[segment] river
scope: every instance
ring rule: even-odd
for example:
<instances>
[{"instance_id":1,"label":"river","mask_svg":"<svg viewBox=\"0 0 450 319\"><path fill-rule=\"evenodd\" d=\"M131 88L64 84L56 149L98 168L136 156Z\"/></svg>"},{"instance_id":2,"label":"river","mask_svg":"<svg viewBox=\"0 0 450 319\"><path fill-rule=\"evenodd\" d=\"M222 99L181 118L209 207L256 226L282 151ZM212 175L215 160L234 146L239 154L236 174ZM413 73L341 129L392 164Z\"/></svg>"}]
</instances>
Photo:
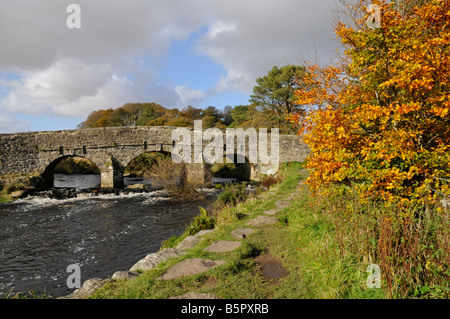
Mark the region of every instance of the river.
<instances>
[{"instance_id":1,"label":"river","mask_svg":"<svg viewBox=\"0 0 450 319\"><path fill-rule=\"evenodd\" d=\"M183 203L174 202L160 191L123 194L105 194L92 197L90 193L85 194L80 198L58 200L45 197L32 196L9 203L0 204L0 294L32 291L57 297L69 294L74 290L68 288L66 282L71 273L67 272L67 267L72 264L78 264L81 269L81 283L90 278L107 278L116 271L129 269L138 261L150 253L158 251L162 242L172 236L182 234L185 228L199 212L198 206L206 206L215 200L217 191L205 189L206 199L200 202ZM90 188L95 186L97 176L77 175L55 175L55 187L65 187ZM130 178L124 184L147 183L141 179L137 181Z\"/></svg>"}]
</instances>

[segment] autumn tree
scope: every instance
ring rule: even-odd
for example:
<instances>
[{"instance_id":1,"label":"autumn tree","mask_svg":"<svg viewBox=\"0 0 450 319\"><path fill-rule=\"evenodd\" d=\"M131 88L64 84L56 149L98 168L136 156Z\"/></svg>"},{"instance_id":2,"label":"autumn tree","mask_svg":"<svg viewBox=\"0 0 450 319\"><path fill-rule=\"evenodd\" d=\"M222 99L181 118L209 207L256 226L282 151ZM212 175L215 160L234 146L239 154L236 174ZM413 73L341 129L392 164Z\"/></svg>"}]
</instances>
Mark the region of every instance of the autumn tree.
<instances>
[{"instance_id":1,"label":"autumn tree","mask_svg":"<svg viewBox=\"0 0 450 319\"><path fill-rule=\"evenodd\" d=\"M381 14L380 27L370 28L367 22L370 17L364 0L358 0L348 9L353 12L355 27L340 22L335 30L346 50L339 65L321 67L316 65L307 64L301 87L296 91L296 102L307 110L304 114L292 114L291 119L299 128L299 132L312 151L307 164L312 170L308 183L315 189L335 183L352 183L362 190L362 194L390 200L431 202L445 194L449 195L450 163L450 46L450 13L449 2L442 0L422 1L404 0L401 7L397 2L377 1Z\"/></svg>"}]
</instances>

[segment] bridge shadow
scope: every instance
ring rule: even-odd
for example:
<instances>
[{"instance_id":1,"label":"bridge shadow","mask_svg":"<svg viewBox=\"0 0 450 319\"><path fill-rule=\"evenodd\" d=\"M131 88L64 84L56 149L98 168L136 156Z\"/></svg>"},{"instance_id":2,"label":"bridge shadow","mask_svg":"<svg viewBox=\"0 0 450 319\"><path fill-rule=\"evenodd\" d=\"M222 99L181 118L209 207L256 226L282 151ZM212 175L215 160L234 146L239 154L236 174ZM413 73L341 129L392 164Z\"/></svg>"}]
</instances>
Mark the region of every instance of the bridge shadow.
<instances>
[{"instance_id":1,"label":"bridge shadow","mask_svg":"<svg viewBox=\"0 0 450 319\"><path fill-rule=\"evenodd\" d=\"M234 156L229 156L228 158L231 163L227 162L227 156L222 157L222 162L217 162L212 165L208 163L207 168L213 180L217 180L219 182L227 182L228 180L232 181L232 180L240 182L245 181L250 181L252 168L248 160L245 156L235 154Z\"/></svg>"},{"instance_id":2,"label":"bridge shadow","mask_svg":"<svg viewBox=\"0 0 450 319\"><path fill-rule=\"evenodd\" d=\"M143 153L133 158L123 169L123 183L126 188L145 188L160 189L168 185L181 185L185 180L186 169L184 163L177 164L172 161L170 153L162 151L152 151Z\"/></svg>"},{"instance_id":3,"label":"bridge shadow","mask_svg":"<svg viewBox=\"0 0 450 319\"><path fill-rule=\"evenodd\" d=\"M100 171L97 165L89 159L79 156L73 156L69 155L60 157L54 160L49 164L41 175L42 185L42 189L49 189L54 187L59 188L75 188L79 189L88 188L96 188L100 186ZM61 179L56 182L55 180L55 174ZM83 175L88 176L91 178L82 178Z\"/></svg>"}]
</instances>

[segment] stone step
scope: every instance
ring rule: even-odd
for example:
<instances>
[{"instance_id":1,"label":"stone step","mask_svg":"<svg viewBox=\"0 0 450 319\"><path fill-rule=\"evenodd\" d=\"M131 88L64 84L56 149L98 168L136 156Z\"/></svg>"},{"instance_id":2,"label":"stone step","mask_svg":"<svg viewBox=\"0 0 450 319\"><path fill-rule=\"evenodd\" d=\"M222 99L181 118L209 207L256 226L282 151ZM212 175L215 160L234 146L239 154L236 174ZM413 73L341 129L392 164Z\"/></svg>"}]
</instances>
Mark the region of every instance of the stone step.
<instances>
[{"instance_id":1,"label":"stone step","mask_svg":"<svg viewBox=\"0 0 450 319\"><path fill-rule=\"evenodd\" d=\"M278 207L278 208L271 209L263 212L263 214L268 215L274 215L283 209L283 208Z\"/></svg>"},{"instance_id":2,"label":"stone step","mask_svg":"<svg viewBox=\"0 0 450 319\"><path fill-rule=\"evenodd\" d=\"M215 261L201 258L195 258L191 259L187 259L180 262L176 264L170 268L162 275L156 278L160 280L165 280L176 279L181 277L194 275L203 273L210 269L214 268L221 265L225 263L225 261L221 261L219 260Z\"/></svg>"},{"instance_id":3,"label":"stone step","mask_svg":"<svg viewBox=\"0 0 450 319\"><path fill-rule=\"evenodd\" d=\"M278 222L278 220L277 218L265 215L263 215L255 218L246 223L247 225L252 226L256 226L269 225L274 224Z\"/></svg>"},{"instance_id":4,"label":"stone step","mask_svg":"<svg viewBox=\"0 0 450 319\"><path fill-rule=\"evenodd\" d=\"M204 251L211 252L219 252L217 253L224 252L229 252L234 250L240 247L241 246L241 242L237 241L217 241L205 248L204 247Z\"/></svg>"},{"instance_id":5,"label":"stone step","mask_svg":"<svg viewBox=\"0 0 450 319\"><path fill-rule=\"evenodd\" d=\"M275 206L277 206L279 208L285 208L289 206L290 206L291 202L292 201L283 200L281 201L279 201L275 202Z\"/></svg>"},{"instance_id":6,"label":"stone step","mask_svg":"<svg viewBox=\"0 0 450 319\"><path fill-rule=\"evenodd\" d=\"M249 235L253 234L255 231L254 229L250 228L239 228L234 230L229 234L234 238L240 240L245 238Z\"/></svg>"}]
</instances>

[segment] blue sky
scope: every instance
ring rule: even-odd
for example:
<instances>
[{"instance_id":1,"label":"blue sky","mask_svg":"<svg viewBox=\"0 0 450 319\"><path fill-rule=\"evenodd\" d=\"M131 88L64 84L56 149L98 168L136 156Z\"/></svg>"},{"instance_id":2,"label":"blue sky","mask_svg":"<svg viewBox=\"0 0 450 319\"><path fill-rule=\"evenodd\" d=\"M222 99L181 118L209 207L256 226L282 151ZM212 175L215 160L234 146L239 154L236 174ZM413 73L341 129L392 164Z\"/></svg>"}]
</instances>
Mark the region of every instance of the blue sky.
<instances>
[{"instance_id":1,"label":"blue sky","mask_svg":"<svg viewBox=\"0 0 450 319\"><path fill-rule=\"evenodd\" d=\"M257 78L266 74L275 65L298 64L300 60L316 54L324 61L334 49L331 12L336 0L164 0L57 0L2 0L0 4L0 41L4 44L0 53L0 133L50 130L73 129L93 111L106 108L117 108L128 102L155 102L167 107L185 108L189 105L204 108L212 106L219 108L247 103ZM65 11L70 3L79 4L81 29L68 29L66 22L70 14Z\"/></svg>"}]
</instances>

